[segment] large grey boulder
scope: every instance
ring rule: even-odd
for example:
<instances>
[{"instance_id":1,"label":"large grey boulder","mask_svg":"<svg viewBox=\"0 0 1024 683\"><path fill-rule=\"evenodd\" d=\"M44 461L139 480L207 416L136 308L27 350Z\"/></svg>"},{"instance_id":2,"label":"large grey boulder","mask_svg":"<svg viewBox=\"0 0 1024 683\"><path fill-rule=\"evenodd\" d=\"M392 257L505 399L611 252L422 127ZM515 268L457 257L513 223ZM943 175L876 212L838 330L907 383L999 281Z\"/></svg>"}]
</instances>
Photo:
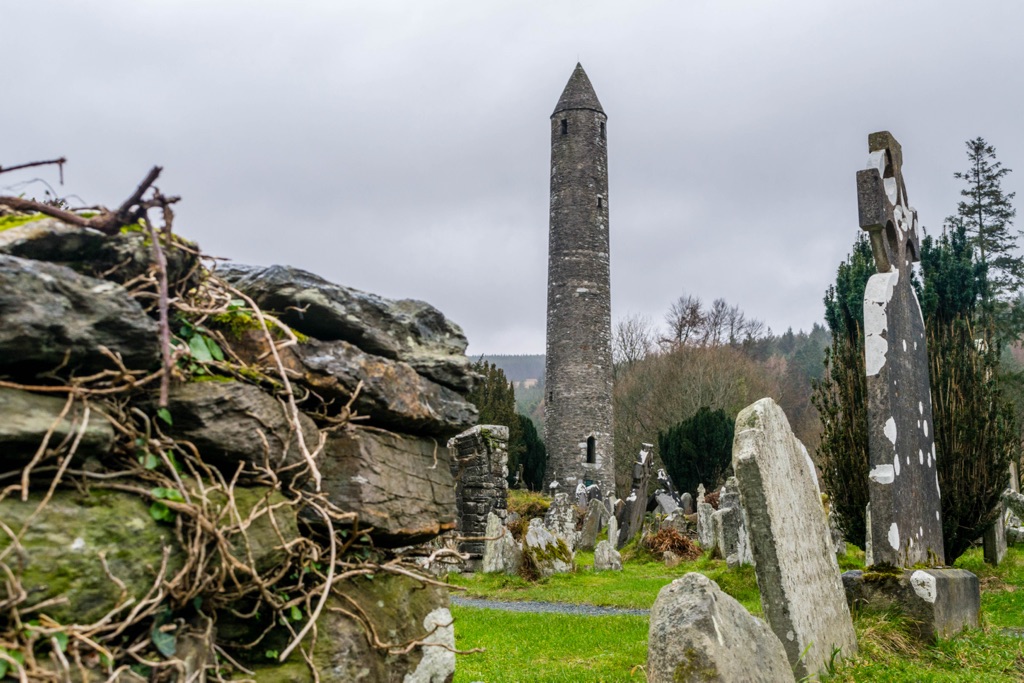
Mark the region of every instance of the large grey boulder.
<instances>
[{"instance_id":1,"label":"large grey boulder","mask_svg":"<svg viewBox=\"0 0 1024 683\"><path fill-rule=\"evenodd\" d=\"M618 552L608 540L601 540L594 549L594 571L621 571L623 567L620 553Z\"/></svg>"},{"instance_id":2,"label":"large grey boulder","mask_svg":"<svg viewBox=\"0 0 1024 683\"><path fill-rule=\"evenodd\" d=\"M761 683L792 682L794 678L786 653L779 639L765 623L753 616L736 600L720 590L715 582L698 573L689 573L661 589L650 613L647 673L648 683L729 682Z\"/></svg>"},{"instance_id":3,"label":"large grey boulder","mask_svg":"<svg viewBox=\"0 0 1024 683\"><path fill-rule=\"evenodd\" d=\"M41 395L13 389L0 388L0 467L0 471L16 469L27 464L37 451L48 431L53 430L47 447L54 453L67 452L73 439L83 428L84 408L80 401L75 402L63 419L58 420L66 405L66 398L49 395ZM76 450L77 458L109 454L114 442L114 432L110 423L94 405Z\"/></svg>"},{"instance_id":4,"label":"large grey boulder","mask_svg":"<svg viewBox=\"0 0 1024 683\"><path fill-rule=\"evenodd\" d=\"M148 370L158 366L160 357L157 324L119 284L81 275L67 267L0 254L0 360L0 373L23 378L61 367L63 373L89 374L117 367L99 348L104 347L118 355L130 370Z\"/></svg>"},{"instance_id":5,"label":"large grey boulder","mask_svg":"<svg viewBox=\"0 0 1024 683\"><path fill-rule=\"evenodd\" d=\"M837 648L842 657L857 653L856 638L828 528L811 460L805 448L793 434L783 411L771 398L765 398L744 409L737 417L733 449L733 465L749 527L750 538L765 618L784 646L790 662L799 676L814 675L834 659Z\"/></svg>"},{"instance_id":6,"label":"large grey boulder","mask_svg":"<svg viewBox=\"0 0 1024 683\"><path fill-rule=\"evenodd\" d=\"M282 350L281 358L293 381L306 387L331 404L328 410L340 410L360 388L352 407L358 415L366 416L368 424L399 432L448 438L477 423L478 413L476 407L455 391L423 377L406 363L366 353L346 341L323 342L310 339ZM240 354L247 360L255 360L265 350L265 340L261 334L250 334L241 346ZM262 365L271 377L276 371L267 358Z\"/></svg>"},{"instance_id":7,"label":"large grey boulder","mask_svg":"<svg viewBox=\"0 0 1024 683\"><path fill-rule=\"evenodd\" d=\"M327 438L322 457L317 461L322 477L322 490L340 509L357 513L360 528L374 527L370 534L376 544L383 547L399 547L427 541L442 533L456 528L455 484L450 471L449 452L444 444L432 439L403 436L371 430L357 429L333 433ZM320 518L308 510L304 516L315 523Z\"/></svg>"},{"instance_id":8,"label":"large grey boulder","mask_svg":"<svg viewBox=\"0 0 1024 683\"><path fill-rule=\"evenodd\" d=\"M556 573L572 572L573 556L565 540L554 534L545 527L541 519L535 518L530 521L523 539L523 561L526 568L541 578L548 577Z\"/></svg>"},{"instance_id":9,"label":"large grey boulder","mask_svg":"<svg viewBox=\"0 0 1024 683\"><path fill-rule=\"evenodd\" d=\"M193 442L206 462L220 468L228 478L234 475L239 463L245 463L247 472L269 468L276 470L305 461L298 446L298 439L284 403L274 398L255 386L240 382L205 381L176 385L170 390L168 408L173 424L163 427L171 436ZM311 419L300 412L298 420L302 427L303 439L309 451L313 451L319 443L319 431Z\"/></svg>"},{"instance_id":10,"label":"large grey boulder","mask_svg":"<svg viewBox=\"0 0 1024 683\"><path fill-rule=\"evenodd\" d=\"M483 554L481 572L486 573L496 573L517 574L522 564L522 550L520 546L514 539L511 533L498 516L492 512L487 514L486 539Z\"/></svg>"},{"instance_id":11,"label":"large grey boulder","mask_svg":"<svg viewBox=\"0 0 1024 683\"><path fill-rule=\"evenodd\" d=\"M465 354L467 341L460 327L449 320L437 309L422 301L408 300L396 301L332 283L307 271L283 266L257 267L238 264L225 264L218 267L216 273L253 298L261 308L277 312L282 321L305 334L324 341L340 340L350 342L366 352L407 363L425 377L462 392L469 391L476 380Z\"/></svg>"}]
</instances>

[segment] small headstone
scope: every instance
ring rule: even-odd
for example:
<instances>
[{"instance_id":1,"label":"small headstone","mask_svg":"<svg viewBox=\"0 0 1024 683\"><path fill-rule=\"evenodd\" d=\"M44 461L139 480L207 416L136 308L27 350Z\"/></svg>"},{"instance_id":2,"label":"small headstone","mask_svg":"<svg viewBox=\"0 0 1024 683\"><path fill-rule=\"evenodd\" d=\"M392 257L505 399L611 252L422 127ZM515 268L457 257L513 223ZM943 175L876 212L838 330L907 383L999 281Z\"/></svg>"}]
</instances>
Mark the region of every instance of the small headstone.
<instances>
[{"instance_id":1,"label":"small headstone","mask_svg":"<svg viewBox=\"0 0 1024 683\"><path fill-rule=\"evenodd\" d=\"M567 493L556 493L552 502L544 518L544 526L550 531L563 539L571 551L575 549L578 538L576 527L576 508L574 502L570 501Z\"/></svg>"},{"instance_id":2,"label":"small headstone","mask_svg":"<svg viewBox=\"0 0 1024 683\"><path fill-rule=\"evenodd\" d=\"M654 495L658 505L657 513L666 515L671 514L679 507L678 503L667 493L659 489Z\"/></svg>"},{"instance_id":3,"label":"small headstone","mask_svg":"<svg viewBox=\"0 0 1024 683\"><path fill-rule=\"evenodd\" d=\"M715 540L712 516L715 510L709 503L705 502L705 490L702 483L698 487L697 512L697 523L698 541L702 549L706 551L713 551L715 548Z\"/></svg>"},{"instance_id":4,"label":"small headstone","mask_svg":"<svg viewBox=\"0 0 1024 683\"><path fill-rule=\"evenodd\" d=\"M650 613L647 668L646 673L648 683L674 683L678 681L743 681L747 683L793 683L794 677L785 650L779 639L765 623L753 616L736 600L720 590L715 582L698 573L689 573L661 589Z\"/></svg>"},{"instance_id":5,"label":"small headstone","mask_svg":"<svg viewBox=\"0 0 1024 683\"><path fill-rule=\"evenodd\" d=\"M864 295L865 370L867 377L867 420L870 469L868 487L872 513L871 554L874 563L908 567L920 564L944 564L944 553L940 498L924 320L912 283L912 263L919 260L918 216L908 201L902 170L902 147L888 131L870 134L868 167L856 173L860 226L869 233L877 272L868 281Z\"/></svg>"},{"instance_id":6,"label":"small headstone","mask_svg":"<svg viewBox=\"0 0 1024 683\"><path fill-rule=\"evenodd\" d=\"M623 568L620 553L606 540L602 540L596 547L594 551L594 571L600 571L611 570L620 572Z\"/></svg>"},{"instance_id":7,"label":"small headstone","mask_svg":"<svg viewBox=\"0 0 1024 683\"><path fill-rule=\"evenodd\" d=\"M579 539L578 548L582 550L593 550L597 542L597 537L607 516L607 511L603 503L599 500L592 500L589 504Z\"/></svg>"},{"instance_id":8,"label":"small headstone","mask_svg":"<svg viewBox=\"0 0 1024 683\"><path fill-rule=\"evenodd\" d=\"M749 526L749 533L765 617L784 646L790 662L800 677L817 673L832 661L836 647L842 657L857 653L857 642L836 558L833 552L820 493L809 454L792 432L785 414L771 398L765 398L744 409L737 417L733 451L733 464Z\"/></svg>"},{"instance_id":9,"label":"small headstone","mask_svg":"<svg viewBox=\"0 0 1024 683\"><path fill-rule=\"evenodd\" d=\"M580 481L577 485L575 492L576 505L583 509L586 509L588 502L587 488L583 481Z\"/></svg>"},{"instance_id":10,"label":"small headstone","mask_svg":"<svg viewBox=\"0 0 1024 683\"><path fill-rule=\"evenodd\" d=\"M714 531L716 552L720 554L730 568L754 564L750 544L744 522L743 513L741 507L724 507L712 513L712 523Z\"/></svg>"},{"instance_id":11,"label":"small headstone","mask_svg":"<svg viewBox=\"0 0 1024 683\"><path fill-rule=\"evenodd\" d=\"M488 514L487 520L486 535L488 539L485 543L481 569L483 573L499 573L514 574L518 573L522 560L522 550L500 518L492 512Z\"/></svg>"},{"instance_id":12,"label":"small headstone","mask_svg":"<svg viewBox=\"0 0 1024 683\"><path fill-rule=\"evenodd\" d=\"M524 536L523 546L524 562L530 561L541 577L547 577L557 573L572 572L572 554L565 541L557 536L547 529L539 518L531 519Z\"/></svg>"},{"instance_id":13,"label":"small headstone","mask_svg":"<svg viewBox=\"0 0 1024 683\"><path fill-rule=\"evenodd\" d=\"M681 497L681 506L683 513L687 515L694 514L695 510L692 495L688 492L684 492Z\"/></svg>"},{"instance_id":14,"label":"small headstone","mask_svg":"<svg viewBox=\"0 0 1024 683\"><path fill-rule=\"evenodd\" d=\"M604 497L599 486L595 484L590 484L592 485L586 487L587 497L588 500L603 500Z\"/></svg>"},{"instance_id":15,"label":"small headstone","mask_svg":"<svg viewBox=\"0 0 1024 683\"><path fill-rule=\"evenodd\" d=\"M983 535L983 553L984 561L993 566L998 566L1004 559L1007 551L1006 532L1004 521L1004 517L1001 504L1000 507L1000 513L995 521Z\"/></svg>"},{"instance_id":16,"label":"small headstone","mask_svg":"<svg viewBox=\"0 0 1024 683\"><path fill-rule=\"evenodd\" d=\"M617 547L619 535L618 523L616 517L613 515L609 517L607 526L608 536L608 540L612 543L614 547Z\"/></svg>"}]
</instances>

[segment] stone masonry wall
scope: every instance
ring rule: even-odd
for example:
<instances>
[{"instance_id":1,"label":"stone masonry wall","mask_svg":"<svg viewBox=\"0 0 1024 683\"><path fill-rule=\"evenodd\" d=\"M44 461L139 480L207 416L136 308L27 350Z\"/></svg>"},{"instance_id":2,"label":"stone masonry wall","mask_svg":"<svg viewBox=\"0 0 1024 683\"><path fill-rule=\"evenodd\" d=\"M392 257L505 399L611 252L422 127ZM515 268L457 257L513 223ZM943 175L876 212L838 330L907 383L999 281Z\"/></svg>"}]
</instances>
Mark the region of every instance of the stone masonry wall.
<instances>
[{"instance_id":1,"label":"stone masonry wall","mask_svg":"<svg viewBox=\"0 0 1024 683\"><path fill-rule=\"evenodd\" d=\"M488 514L493 512L503 523L507 515L508 469L508 427L492 425L478 425L452 438L447 445L452 455L451 470L456 482L456 500L460 536L477 539L486 538L487 520ZM485 542L481 540L466 540L460 542L459 551L470 554L471 564L483 558Z\"/></svg>"}]
</instances>

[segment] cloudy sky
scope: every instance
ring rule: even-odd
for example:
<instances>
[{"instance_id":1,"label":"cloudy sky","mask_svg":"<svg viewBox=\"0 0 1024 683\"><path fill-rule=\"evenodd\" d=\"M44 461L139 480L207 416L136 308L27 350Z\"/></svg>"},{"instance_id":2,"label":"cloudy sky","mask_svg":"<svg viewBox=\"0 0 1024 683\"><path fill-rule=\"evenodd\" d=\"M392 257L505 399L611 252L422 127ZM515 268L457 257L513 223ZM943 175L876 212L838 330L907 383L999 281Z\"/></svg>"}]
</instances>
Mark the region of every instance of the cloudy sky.
<instances>
[{"instance_id":1,"label":"cloudy sky","mask_svg":"<svg viewBox=\"0 0 1024 683\"><path fill-rule=\"evenodd\" d=\"M175 227L214 254L252 263L297 265L340 283L392 297L427 299L465 328L472 353L536 353L544 350L549 164L549 116L578 59L583 63L608 115L613 319L640 312L660 321L670 302L684 292L710 300L721 296L778 331L807 328L823 318L821 298L858 232L854 175L865 164L867 133L888 128L903 144L908 194L926 229L937 230L958 201L965 139L983 135L1013 172L1003 184L1009 192L1024 187L1024 4L1020 0L960 2L690 0L661 2L452 0L259 2L254 0L0 0L0 22L6 78L0 117L0 166L63 155L70 159L63 188L52 170L0 175L0 193L43 194L39 178L88 203L118 204L155 163L165 167L160 189L183 197Z\"/></svg>"}]
</instances>

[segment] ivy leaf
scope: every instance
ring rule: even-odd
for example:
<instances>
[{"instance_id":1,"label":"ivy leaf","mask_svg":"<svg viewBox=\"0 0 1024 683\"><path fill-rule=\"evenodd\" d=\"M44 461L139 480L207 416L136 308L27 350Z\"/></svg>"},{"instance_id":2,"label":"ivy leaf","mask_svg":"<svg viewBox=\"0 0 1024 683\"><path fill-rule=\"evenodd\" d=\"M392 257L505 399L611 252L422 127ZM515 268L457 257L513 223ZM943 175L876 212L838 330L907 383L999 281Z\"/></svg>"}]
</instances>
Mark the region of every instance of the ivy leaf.
<instances>
[{"instance_id":1,"label":"ivy leaf","mask_svg":"<svg viewBox=\"0 0 1024 683\"><path fill-rule=\"evenodd\" d=\"M174 520L174 512L169 509L164 503L158 501L151 504L149 511L150 517L156 521L171 522Z\"/></svg>"},{"instance_id":2,"label":"ivy leaf","mask_svg":"<svg viewBox=\"0 0 1024 683\"><path fill-rule=\"evenodd\" d=\"M300 621L303 617L302 611L297 605L293 605L290 609L290 617L292 621Z\"/></svg>"},{"instance_id":3,"label":"ivy leaf","mask_svg":"<svg viewBox=\"0 0 1024 683\"><path fill-rule=\"evenodd\" d=\"M60 652L66 652L69 640L68 635L63 632L58 632L52 635L54 641L56 641L57 646Z\"/></svg>"},{"instance_id":4,"label":"ivy leaf","mask_svg":"<svg viewBox=\"0 0 1024 683\"><path fill-rule=\"evenodd\" d=\"M158 487L151 489L150 493L154 498L168 500L175 502L184 502L185 499L177 489L161 487Z\"/></svg>"},{"instance_id":5,"label":"ivy leaf","mask_svg":"<svg viewBox=\"0 0 1024 683\"><path fill-rule=\"evenodd\" d=\"M268 659L278 659L279 655L278 651L273 649L269 649L265 651L264 656Z\"/></svg>"},{"instance_id":6,"label":"ivy leaf","mask_svg":"<svg viewBox=\"0 0 1024 683\"><path fill-rule=\"evenodd\" d=\"M168 426L173 426L173 421L170 413L167 408L159 408L157 411L157 417L164 421Z\"/></svg>"},{"instance_id":7,"label":"ivy leaf","mask_svg":"<svg viewBox=\"0 0 1024 683\"><path fill-rule=\"evenodd\" d=\"M206 337L204 338L210 354L212 358L218 361L224 361L225 357L219 345L211 338Z\"/></svg>"},{"instance_id":8,"label":"ivy leaf","mask_svg":"<svg viewBox=\"0 0 1024 683\"><path fill-rule=\"evenodd\" d=\"M152 643L163 656L170 658L174 656L176 652L176 636L171 632L162 630L162 627L171 620L171 614L170 610L164 610L154 619L154 623L150 635Z\"/></svg>"},{"instance_id":9,"label":"ivy leaf","mask_svg":"<svg viewBox=\"0 0 1024 683\"><path fill-rule=\"evenodd\" d=\"M194 360L198 362L209 362L213 361L213 357L207 344L205 339L202 335L196 334L189 339L189 349Z\"/></svg>"},{"instance_id":10,"label":"ivy leaf","mask_svg":"<svg viewBox=\"0 0 1024 683\"><path fill-rule=\"evenodd\" d=\"M140 458L140 462L146 470L151 470L155 469L159 466L160 462L155 455L147 451Z\"/></svg>"}]
</instances>

